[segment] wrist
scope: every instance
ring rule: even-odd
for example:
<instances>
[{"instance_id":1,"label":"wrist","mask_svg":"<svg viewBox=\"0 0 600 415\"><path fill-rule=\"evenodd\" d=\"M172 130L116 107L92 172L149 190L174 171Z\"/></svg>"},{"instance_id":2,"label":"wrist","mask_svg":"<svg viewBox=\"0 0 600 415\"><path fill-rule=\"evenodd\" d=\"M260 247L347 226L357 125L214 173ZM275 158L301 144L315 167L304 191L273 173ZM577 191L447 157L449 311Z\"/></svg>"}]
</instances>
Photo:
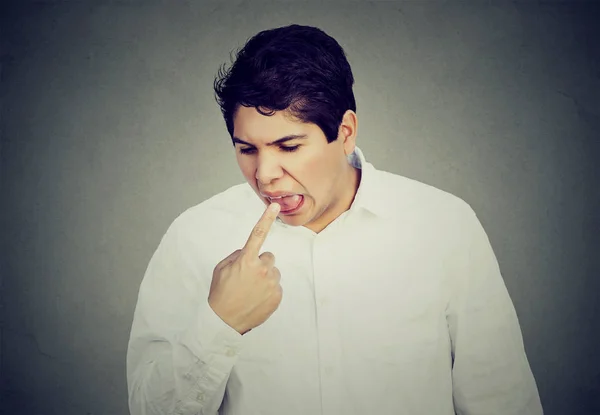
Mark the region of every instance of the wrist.
<instances>
[{"instance_id":1,"label":"wrist","mask_svg":"<svg viewBox=\"0 0 600 415\"><path fill-rule=\"evenodd\" d=\"M234 319L229 318L226 314L222 312L217 304L209 298L208 303L209 307L213 310L214 314L222 320L226 324L237 332L242 335L251 330L252 329L248 329L242 324L235 322Z\"/></svg>"}]
</instances>

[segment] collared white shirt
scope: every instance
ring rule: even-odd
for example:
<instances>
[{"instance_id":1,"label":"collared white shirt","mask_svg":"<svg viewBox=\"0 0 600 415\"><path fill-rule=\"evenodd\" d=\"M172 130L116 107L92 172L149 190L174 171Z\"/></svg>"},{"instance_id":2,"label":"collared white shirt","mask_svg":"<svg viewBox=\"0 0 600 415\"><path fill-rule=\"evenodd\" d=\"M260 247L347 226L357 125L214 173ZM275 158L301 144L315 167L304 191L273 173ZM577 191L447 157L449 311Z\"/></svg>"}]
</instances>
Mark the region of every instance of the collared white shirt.
<instances>
[{"instance_id":1,"label":"collared white shirt","mask_svg":"<svg viewBox=\"0 0 600 415\"><path fill-rule=\"evenodd\" d=\"M543 414L537 389L525 352L518 320L486 233L471 208L461 199L435 188L407 178L376 169L357 147L348 161L363 171L359 188L352 206L318 234L305 227L292 227L279 220L274 223L261 251L274 253L284 295L277 311L263 324L242 336L222 321L208 305L207 300L214 267L229 254L243 246L266 206L247 183L234 186L181 214L169 228L151 259L141 285L126 360L131 415L201 414L244 415L454 415L534 415Z\"/></svg>"}]
</instances>

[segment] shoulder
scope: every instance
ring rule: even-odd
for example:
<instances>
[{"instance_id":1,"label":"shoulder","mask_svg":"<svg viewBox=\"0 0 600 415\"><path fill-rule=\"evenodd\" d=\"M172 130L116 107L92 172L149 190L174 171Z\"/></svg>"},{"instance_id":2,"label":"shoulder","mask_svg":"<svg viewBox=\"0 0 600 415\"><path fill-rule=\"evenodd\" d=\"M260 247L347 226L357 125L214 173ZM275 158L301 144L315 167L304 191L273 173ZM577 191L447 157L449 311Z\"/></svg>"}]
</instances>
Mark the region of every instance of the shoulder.
<instances>
[{"instance_id":1,"label":"shoulder","mask_svg":"<svg viewBox=\"0 0 600 415\"><path fill-rule=\"evenodd\" d=\"M424 182L384 171L378 171L376 175L386 190L386 198L391 212L389 231L401 235L409 235L414 246L421 246L426 252L455 253L470 246L474 237L481 241L485 232L477 215L469 203L457 195Z\"/></svg>"},{"instance_id":2,"label":"shoulder","mask_svg":"<svg viewBox=\"0 0 600 415\"><path fill-rule=\"evenodd\" d=\"M462 198L450 192L415 179L381 170L376 170L375 174L377 179L376 182L382 183L380 191L386 194L385 195L395 208L407 214L424 216L430 219L437 218L456 219L458 215L463 217L474 214L472 207Z\"/></svg>"}]
</instances>

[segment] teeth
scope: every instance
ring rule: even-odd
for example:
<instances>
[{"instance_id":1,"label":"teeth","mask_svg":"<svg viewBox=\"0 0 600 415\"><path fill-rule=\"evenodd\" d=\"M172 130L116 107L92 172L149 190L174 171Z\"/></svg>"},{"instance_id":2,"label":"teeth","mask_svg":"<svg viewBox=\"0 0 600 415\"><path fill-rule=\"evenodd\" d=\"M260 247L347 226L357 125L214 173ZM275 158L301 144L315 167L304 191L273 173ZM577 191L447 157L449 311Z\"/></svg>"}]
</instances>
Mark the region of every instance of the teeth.
<instances>
[{"instance_id":1,"label":"teeth","mask_svg":"<svg viewBox=\"0 0 600 415\"><path fill-rule=\"evenodd\" d=\"M282 199L284 197L293 196L291 195L283 195L285 196L275 197L269 197L270 200L275 200Z\"/></svg>"}]
</instances>

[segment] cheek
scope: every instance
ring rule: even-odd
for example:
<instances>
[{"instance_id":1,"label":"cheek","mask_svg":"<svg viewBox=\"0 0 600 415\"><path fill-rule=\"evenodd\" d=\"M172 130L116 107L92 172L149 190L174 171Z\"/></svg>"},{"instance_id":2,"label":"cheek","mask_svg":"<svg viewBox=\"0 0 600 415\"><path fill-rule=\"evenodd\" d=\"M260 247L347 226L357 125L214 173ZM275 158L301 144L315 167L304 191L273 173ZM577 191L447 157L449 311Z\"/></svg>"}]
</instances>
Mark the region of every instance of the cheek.
<instances>
[{"instance_id":1,"label":"cheek","mask_svg":"<svg viewBox=\"0 0 600 415\"><path fill-rule=\"evenodd\" d=\"M302 166L302 172L303 184L310 194L316 198L320 199L329 192L329 178L331 177L331 173L329 165L322 157L313 157L305 161L305 162Z\"/></svg>"}]
</instances>

